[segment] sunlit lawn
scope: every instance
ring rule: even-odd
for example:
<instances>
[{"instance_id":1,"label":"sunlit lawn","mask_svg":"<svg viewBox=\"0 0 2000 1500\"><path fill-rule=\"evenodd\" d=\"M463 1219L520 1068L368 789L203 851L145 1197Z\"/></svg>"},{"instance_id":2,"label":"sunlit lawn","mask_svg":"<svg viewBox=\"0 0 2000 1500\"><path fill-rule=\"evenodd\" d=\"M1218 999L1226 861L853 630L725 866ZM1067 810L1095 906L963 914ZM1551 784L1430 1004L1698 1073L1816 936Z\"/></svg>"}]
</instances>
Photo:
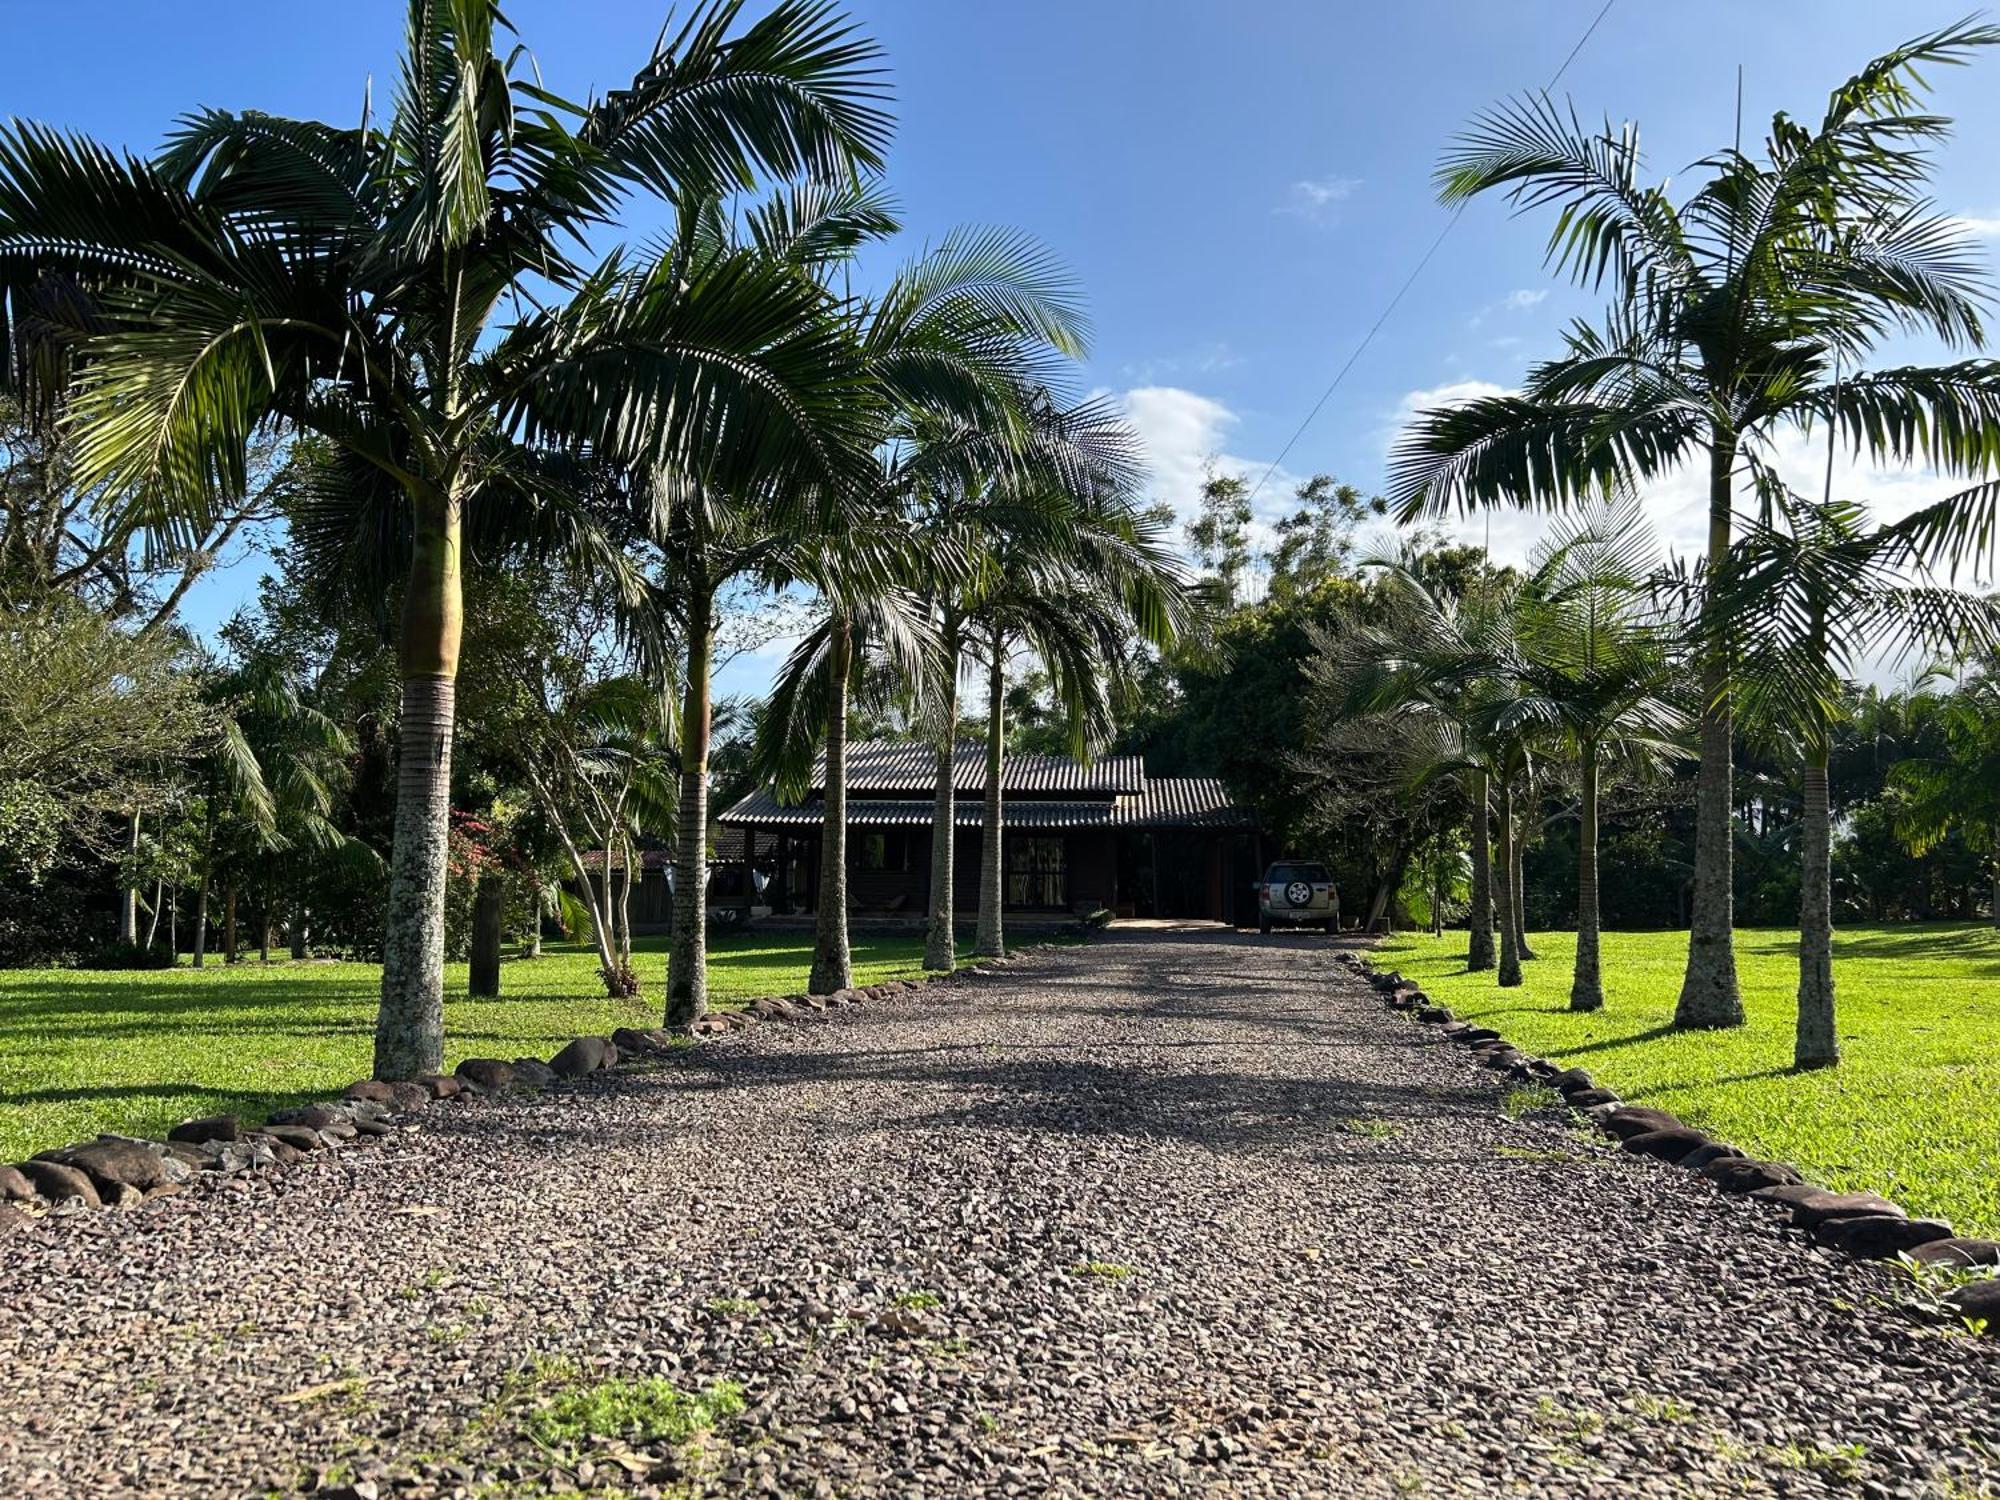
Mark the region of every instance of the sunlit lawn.
<instances>
[{"instance_id":1,"label":"sunlit lawn","mask_svg":"<svg viewBox=\"0 0 2000 1500\"><path fill-rule=\"evenodd\" d=\"M1601 1014L1575 1015L1566 1010L1574 950L1572 934L1530 934L1540 957L1526 965L1524 986L1500 991L1491 974L1464 971L1464 933L1396 938L1385 944L1377 962L1404 972L1466 1019L1489 1025L1528 1050L1586 1069L1629 1100L1660 1107L1753 1153L1793 1162L1835 1187L1883 1191L1915 1212L1947 1217L1963 1232L2000 1235L2000 936L1989 927L1939 924L1849 929L1836 936L1836 960L1842 1064L1838 1069L1799 1075L1791 1070L1796 987L1796 934L1768 929L1738 932L1737 946L1748 1025L1728 1032L1678 1033L1669 1029L1688 945L1685 933L1613 933L1605 936L1603 968L1608 1005Z\"/></svg>"},{"instance_id":2,"label":"sunlit lawn","mask_svg":"<svg viewBox=\"0 0 2000 1500\"><path fill-rule=\"evenodd\" d=\"M363 963L255 963L149 972L0 970L0 1161L10 1161L105 1130L157 1136L182 1117L226 1111L259 1120L271 1109L336 1092L370 1070L380 967ZM547 1056L578 1033L659 1025L665 992L664 937L636 943L644 995L623 1003L605 999L593 951L552 947L543 958L507 962L498 1000L471 1000L463 963L447 969L446 1067L472 1055ZM759 996L803 991L810 962L810 934L718 937L711 948L710 1003L727 1008ZM922 938L856 938L852 951L857 985L917 975L921 966Z\"/></svg>"}]
</instances>

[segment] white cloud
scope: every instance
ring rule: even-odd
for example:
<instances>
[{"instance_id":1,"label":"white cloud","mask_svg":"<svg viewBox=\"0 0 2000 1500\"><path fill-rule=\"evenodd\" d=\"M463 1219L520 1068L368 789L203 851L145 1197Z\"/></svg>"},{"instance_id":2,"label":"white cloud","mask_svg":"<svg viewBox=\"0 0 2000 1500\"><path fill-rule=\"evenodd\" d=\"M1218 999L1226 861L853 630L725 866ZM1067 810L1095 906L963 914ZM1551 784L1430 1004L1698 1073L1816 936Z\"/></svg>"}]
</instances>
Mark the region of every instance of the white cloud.
<instances>
[{"instance_id":1,"label":"white cloud","mask_svg":"<svg viewBox=\"0 0 2000 1500\"><path fill-rule=\"evenodd\" d=\"M1227 451L1228 436L1240 418L1221 401L1191 390L1169 386L1142 386L1125 391L1120 399L1148 455L1151 499L1168 504L1182 525L1200 514L1200 491L1209 471L1244 475L1257 491L1253 504L1252 541L1262 548L1275 541L1274 523L1290 510L1293 494L1303 477L1280 467L1272 471L1270 460L1240 456Z\"/></svg>"},{"instance_id":2,"label":"white cloud","mask_svg":"<svg viewBox=\"0 0 2000 1500\"><path fill-rule=\"evenodd\" d=\"M1188 352L1162 356L1124 364L1121 372L1141 386L1157 386L1174 377L1189 374L1212 374L1236 368L1244 363L1243 357L1235 352L1227 342L1215 341Z\"/></svg>"},{"instance_id":3,"label":"white cloud","mask_svg":"<svg viewBox=\"0 0 2000 1500\"><path fill-rule=\"evenodd\" d=\"M1533 289L1522 288L1512 290L1496 301L1480 308L1472 314L1467 323L1468 328L1478 330L1493 314L1505 312L1525 312L1537 307L1547 299L1549 292L1546 288Z\"/></svg>"},{"instance_id":4,"label":"white cloud","mask_svg":"<svg viewBox=\"0 0 2000 1500\"><path fill-rule=\"evenodd\" d=\"M1338 205L1348 200L1361 185L1361 179L1330 175L1321 178L1295 181L1289 186L1285 201L1278 211L1314 222L1324 222L1333 215Z\"/></svg>"},{"instance_id":5,"label":"white cloud","mask_svg":"<svg viewBox=\"0 0 2000 1500\"><path fill-rule=\"evenodd\" d=\"M1964 234L1977 239L2000 239L2000 217L1989 217L1961 215L1953 217L1951 222Z\"/></svg>"}]
</instances>

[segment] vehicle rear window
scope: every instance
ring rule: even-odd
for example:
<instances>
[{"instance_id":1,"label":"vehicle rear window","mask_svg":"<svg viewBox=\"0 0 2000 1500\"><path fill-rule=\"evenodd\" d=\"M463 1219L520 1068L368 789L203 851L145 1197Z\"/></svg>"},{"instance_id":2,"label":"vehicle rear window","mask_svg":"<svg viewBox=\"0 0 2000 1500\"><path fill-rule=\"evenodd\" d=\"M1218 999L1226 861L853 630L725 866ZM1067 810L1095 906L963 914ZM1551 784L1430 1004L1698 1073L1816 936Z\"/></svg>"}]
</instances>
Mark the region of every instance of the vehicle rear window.
<instances>
[{"instance_id":1,"label":"vehicle rear window","mask_svg":"<svg viewBox=\"0 0 2000 1500\"><path fill-rule=\"evenodd\" d=\"M1273 865L1267 884L1287 884L1297 880L1312 883L1329 883L1329 877L1325 867L1319 864L1294 863Z\"/></svg>"}]
</instances>

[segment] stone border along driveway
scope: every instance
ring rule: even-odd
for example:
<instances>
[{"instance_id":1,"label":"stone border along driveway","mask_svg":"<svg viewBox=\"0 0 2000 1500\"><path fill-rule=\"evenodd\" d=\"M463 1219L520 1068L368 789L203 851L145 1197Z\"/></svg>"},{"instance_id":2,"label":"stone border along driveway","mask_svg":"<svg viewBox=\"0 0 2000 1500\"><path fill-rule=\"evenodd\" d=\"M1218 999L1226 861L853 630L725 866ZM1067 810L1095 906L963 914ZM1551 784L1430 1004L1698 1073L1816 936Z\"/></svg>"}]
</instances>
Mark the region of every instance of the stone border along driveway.
<instances>
[{"instance_id":1,"label":"stone border along driveway","mask_svg":"<svg viewBox=\"0 0 2000 1500\"><path fill-rule=\"evenodd\" d=\"M1392 1009L1409 1012L1515 1083L1548 1086L1629 1152L1679 1166L1729 1191L1789 1213L1792 1227L1805 1231L1815 1244L1864 1259L1898 1260L1910 1265L1920 1284L1940 1290L1933 1311L1943 1319L1955 1315L1973 1330L2000 1338L2000 1271L2000 1241L1955 1235L1948 1221L1910 1217L1901 1206L1873 1192L1836 1193L1808 1181L1790 1164L1753 1159L1661 1110L1627 1105L1580 1067L1562 1068L1510 1046L1497 1031L1464 1023L1396 972L1376 973L1367 957L1344 951L1340 959L1368 977Z\"/></svg>"},{"instance_id":2,"label":"stone border along driveway","mask_svg":"<svg viewBox=\"0 0 2000 1500\"><path fill-rule=\"evenodd\" d=\"M856 1007L933 984L999 971L1046 944L1022 944L1005 957L978 959L953 973L846 989L830 994L756 998L736 1012L710 1011L679 1036L662 1029L619 1028L609 1037L579 1036L549 1059L468 1057L450 1074L427 1074L409 1081L358 1080L336 1098L277 1111L263 1125L247 1127L233 1114L188 1119L171 1128L163 1142L115 1133L43 1152L14 1166L0 1164L0 1240L24 1219L49 1214L61 1217L106 1206L127 1207L176 1195L200 1180L220 1182L296 1164L315 1151L367 1144L390 1134L399 1117L407 1119L439 1100L470 1101L515 1090L541 1090L560 1078L573 1081L633 1063L660 1061L693 1042L767 1022L795 1021L825 1011Z\"/></svg>"},{"instance_id":3,"label":"stone border along driveway","mask_svg":"<svg viewBox=\"0 0 2000 1500\"><path fill-rule=\"evenodd\" d=\"M622 1494L1003 1495L1990 1495L2000 1482L2000 1351L1911 1306L1907 1276L1815 1246L1757 1203L1577 1132L1566 1110L1510 1118L1503 1079L1431 1026L1397 1024L1323 939L1203 932L1104 940L803 1025L767 1025L541 1089L507 1087L471 1108L431 1107L281 1171L269 1163L128 1212L21 1215L0 1256L0 1496L263 1495L488 1500L581 1488Z\"/></svg>"}]
</instances>

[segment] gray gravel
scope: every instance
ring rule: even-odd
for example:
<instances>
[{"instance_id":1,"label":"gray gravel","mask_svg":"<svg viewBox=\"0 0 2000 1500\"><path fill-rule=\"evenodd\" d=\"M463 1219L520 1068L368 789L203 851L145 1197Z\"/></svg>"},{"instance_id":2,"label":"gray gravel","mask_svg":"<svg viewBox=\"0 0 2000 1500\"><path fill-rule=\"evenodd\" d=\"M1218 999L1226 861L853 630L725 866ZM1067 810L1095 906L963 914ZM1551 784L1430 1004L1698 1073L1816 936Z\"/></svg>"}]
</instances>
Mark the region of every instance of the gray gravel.
<instances>
[{"instance_id":1,"label":"gray gravel","mask_svg":"<svg viewBox=\"0 0 2000 1500\"><path fill-rule=\"evenodd\" d=\"M818 1495L1981 1495L2000 1483L2000 1348L1947 1333L1904 1308L1895 1274L1803 1246L1772 1215L1665 1166L1622 1158L1554 1121L1505 1118L1497 1078L1339 973L1324 939L1201 934L1131 937L1023 959L1006 973L708 1043L657 1068L528 1097L436 1106L389 1140L208 1194L30 1224L0 1238L0 1495L531 1494L566 1488ZM688 1448L614 1438L546 1452L523 1436L526 1417L565 1383L649 1377L742 1384L748 1409Z\"/></svg>"}]
</instances>

